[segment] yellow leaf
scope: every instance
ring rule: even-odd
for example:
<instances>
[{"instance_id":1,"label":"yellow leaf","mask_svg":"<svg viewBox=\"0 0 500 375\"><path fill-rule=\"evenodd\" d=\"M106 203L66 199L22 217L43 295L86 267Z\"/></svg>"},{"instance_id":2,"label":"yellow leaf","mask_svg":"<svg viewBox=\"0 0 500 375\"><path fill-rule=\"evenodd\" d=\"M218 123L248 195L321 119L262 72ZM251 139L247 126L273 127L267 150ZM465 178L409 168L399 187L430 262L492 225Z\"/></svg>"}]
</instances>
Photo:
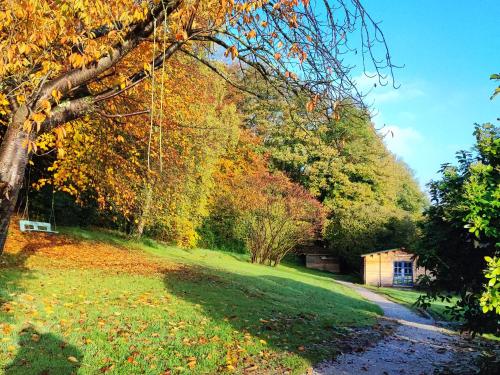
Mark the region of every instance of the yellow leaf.
<instances>
[{"instance_id":1,"label":"yellow leaf","mask_svg":"<svg viewBox=\"0 0 500 375\"><path fill-rule=\"evenodd\" d=\"M30 152L32 151L36 152L37 150L37 146L35 142L29 141L27 143L28 153L32 153Z\"/></svg>"},{"instance_id":2,"label":"yellow leaf","mask_svg":"<svg viewBox=\"0 0 500 375\"><path fill-rule=\"evenodd\" d=\"M23 129L24 131L29 133L30 131L31 133L32 128L32 124L31 120L27 119L26 119L23 124Z\"/></svg>"},{"instance_id":3,"label":"yellow leaf","mask_svg":"<svg viewBox=\"0 0 500 375\"><path fill-rule=\"evenodd\" d=\"M32 115L33 122L34 120L37 124L41 124L46 118L46 115L42 113L36 113Z\"/></svg>"},{"instance_id":4,"label":"yellow leaf","mask_svg":"<svg viewBox=\"0 0 500 375\"><path fill-rule=\"evenodd\" d=\"M60 91L54 89L51 94L54 99L57 102L55 103L59 103L60 98L61 100L62 95Z\"/></svg>"},{"instance_id":5,"label":"yellow leaf","mask_svg":"<svg viewBox=\"0 0 500 375\"><path fill-rule=\"evenodd\" d=\"M43 100L40 105L41 109L48 115L50 114L51 109L51 105L49 101L47 100Z\"/></svg>"},{"instance_id":6,"label":"yellow leaf","mask_svg":"<svg viewBox=\"0 0 500 375\"><path fill-rule=\"evenodd\" d=\"M67 360L74 363L78 363L78 359L77 358L73 356L70 356L66 359L69 359Z\"/></svg>"},{"instance_id":7,"label":"yellow leaf","mask_svg":"<svg viewBox=\"0 0 500 375\"><path fill-rule=\"evenodd\" d=\"M0 93L0 104L1 106L5 106L9 105L9 102L5 94Z\"/></svg>"}]
</instances>

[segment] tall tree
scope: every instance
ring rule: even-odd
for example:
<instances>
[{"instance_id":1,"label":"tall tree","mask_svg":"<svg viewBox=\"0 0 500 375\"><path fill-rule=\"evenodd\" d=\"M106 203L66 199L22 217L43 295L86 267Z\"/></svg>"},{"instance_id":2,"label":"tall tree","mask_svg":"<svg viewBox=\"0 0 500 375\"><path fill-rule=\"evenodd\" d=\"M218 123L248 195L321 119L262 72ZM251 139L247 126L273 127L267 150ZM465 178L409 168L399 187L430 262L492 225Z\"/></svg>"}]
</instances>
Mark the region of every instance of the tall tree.
<instances>
[{"instance_id":1,"label":"tall tree","mask_svg":"<svg viewBox=\"0 0 500 375\"><path fill-rule=\"evenodd\" d=\"M337 103L337 116L326 120L318 111L322 106L321 100L313 101L307 96L295 97L281 97L263 102L249 96L241 106L247 127L262 137L273 168L283 171L291 178L305 187L322 202L329 212L324 235L332 251L340 255L350 269L358 269L361 253L390 247L407 246L415 239L417 232L416 222L422 213L426 200L408 167L387 150L381 137L374 128L367 111L348 100Z\"/></svg>"},{"instance_id":2,"label":"tall tree","mask_svg":"<svg viewBox=\"0 0 500 375\"><path fill-rule=\"evenodd\" d=\"M36 185L40 189L46 184L52 184L55 189L71 194L84 206L96 201L102 217L111 218L118 225L139 237L144 233L185 246L195 245L196 235L195 229L206 211L209 196L214 188L213 177L217 162L230 145L238 141L238 130L239 120L235 105L226 99L227 84L201 63L195 62L185 56L179 55L168 61L163 69L156 73L155 79L164 83L154 89L153 112L157 114L152 128L147 114L134 116L134 123L128 118L115 117L107 115L73 121L71 125L65 126L66 135L59 146L57 156ZM124 110L135 111L146 106L151 98L140 93L130 93L125 97L113 100L111 104ZM56 141L54 134L38 138L36 154L43 154L53 151ZM138 120L146 126L135 126ZM193 86L192 90L183 90L187 86ZM161 99L160 91L165 93Z\"/></svg>"},{"instance_id":3,"label":"tall tree","mask_svg":"<svg viewBox=\"0 0 500 375\"><path fill-rule=\"evenodd\" d=\"M0 252L4 246L9 222L19 191L30 152L37 136L51 131L68 122L105 109L110 100L132 90L140 90L152 71L159 68L176 53L181 52L201 61L217 73L224 75L207 56L218 46L228 56L246 66L254 67L255 71L281 90L305 88L313 95L320 95L333 101L349 96L360 99L349 75L351 67L344 62L345 54L355 52L348 41L355 30L361 31L354 39L360 42L359 50L370 58L377 72L393 71L383 35L359 1L295 0L67 0L56 2L32 0L1 0L0 7L0 120L7 124L0 148ZM382 57L378 59L377 46L382 46ZM128 117L134 113L121 113Z\"/></svg>"},{"instance_id":4,"label":"tall tree","mask_svg":"<svg viewBox=\"0 0 500 375\"><path fill-rule=\"evenodd\" d=\"M476 145L473 152L462 151L457 153L458 165L444 164L441 170L441 178L430 183L432 204L426 212L421 245L419 251L419 263L428 269L433 277L423 279L429 289L427 295L420 298L420 303L425 306L431 301L440 297L446 298L449 294L458 294L458 301L452 305L451 311L454 317L466 323L467 328L480 332L493 332L498 334L499 325L497 284L498 274L495 268L499 253L500 223L500 166L499 162L500 148L500 129L492 124L477 125L474 134L476 138ZM490 289L485 291L486 278L483 272L488 265L491 269L487 273Z\"/></svg>"}]
</instances>

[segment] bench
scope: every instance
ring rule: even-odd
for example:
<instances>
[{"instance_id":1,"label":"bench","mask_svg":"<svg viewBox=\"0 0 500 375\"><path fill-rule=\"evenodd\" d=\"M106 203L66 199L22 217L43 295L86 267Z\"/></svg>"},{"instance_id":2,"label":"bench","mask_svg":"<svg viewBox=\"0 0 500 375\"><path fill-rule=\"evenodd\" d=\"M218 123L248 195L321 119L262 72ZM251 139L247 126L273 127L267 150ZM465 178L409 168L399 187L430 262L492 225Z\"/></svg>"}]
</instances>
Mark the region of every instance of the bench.
<instances>
[{"instance_id":1,"label":"bench","mask_svg":"<svg viewBox=\"0 0 500 375\"><path fill-rule=\"evenodd\" d=\"M39 232L54 233L58 233L57 231L53 231L52 229L52 225L50 223L25 220L20 220L19 224L21 232Z\"/></svg>"}]
</instances>

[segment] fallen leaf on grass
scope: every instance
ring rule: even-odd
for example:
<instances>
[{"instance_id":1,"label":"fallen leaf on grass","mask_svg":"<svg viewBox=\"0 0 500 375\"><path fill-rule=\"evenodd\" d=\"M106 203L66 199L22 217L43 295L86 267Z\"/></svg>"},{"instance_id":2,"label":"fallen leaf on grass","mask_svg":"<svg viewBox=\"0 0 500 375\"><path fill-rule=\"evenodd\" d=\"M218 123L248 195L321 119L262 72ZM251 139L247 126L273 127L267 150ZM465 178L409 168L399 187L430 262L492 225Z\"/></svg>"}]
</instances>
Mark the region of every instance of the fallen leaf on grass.
<instances>
[{"instance_id":1,"label":"fallen leaf on grass","mask_svg":"<svg viewBox=\"0 0 500 375\"><path fill-rule=\"evenodd\" d=\"M3 323L2 328L3 333L7 335L8 334L12 331L12 327L8 324L4 324Z\"/></svg>"},{"instance_id":2,"label":"fallen leaf on grass","mask_svg":"<svg viewBox=\"0 0 500 375\"><path fill-rule=\"evenodd\" d=\"M98 370L102 373L106 373L110 371L114 368L114 365L109 365L111 366L105 366L99 369L101 370Z\"/></svg>"}]
</instances>

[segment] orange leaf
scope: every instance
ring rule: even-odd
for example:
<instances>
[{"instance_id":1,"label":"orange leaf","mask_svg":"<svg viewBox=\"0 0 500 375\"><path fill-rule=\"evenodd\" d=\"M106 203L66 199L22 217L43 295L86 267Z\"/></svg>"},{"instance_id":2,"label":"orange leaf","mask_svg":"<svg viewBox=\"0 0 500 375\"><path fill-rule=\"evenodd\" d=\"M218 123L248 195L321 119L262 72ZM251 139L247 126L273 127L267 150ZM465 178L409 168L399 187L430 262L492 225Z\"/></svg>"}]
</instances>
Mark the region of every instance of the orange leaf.
<instances>
[{"instance_id":1,"label":"orange leaf","mask_svg":"<svg viewBox=\"0 0 500 375\"><path fill-rule=\"evenodd\" d=\"M255 30L253 29L247 33L247 39L251 39L256 37L257 34Z\"/></svg>"}]
</instances>

